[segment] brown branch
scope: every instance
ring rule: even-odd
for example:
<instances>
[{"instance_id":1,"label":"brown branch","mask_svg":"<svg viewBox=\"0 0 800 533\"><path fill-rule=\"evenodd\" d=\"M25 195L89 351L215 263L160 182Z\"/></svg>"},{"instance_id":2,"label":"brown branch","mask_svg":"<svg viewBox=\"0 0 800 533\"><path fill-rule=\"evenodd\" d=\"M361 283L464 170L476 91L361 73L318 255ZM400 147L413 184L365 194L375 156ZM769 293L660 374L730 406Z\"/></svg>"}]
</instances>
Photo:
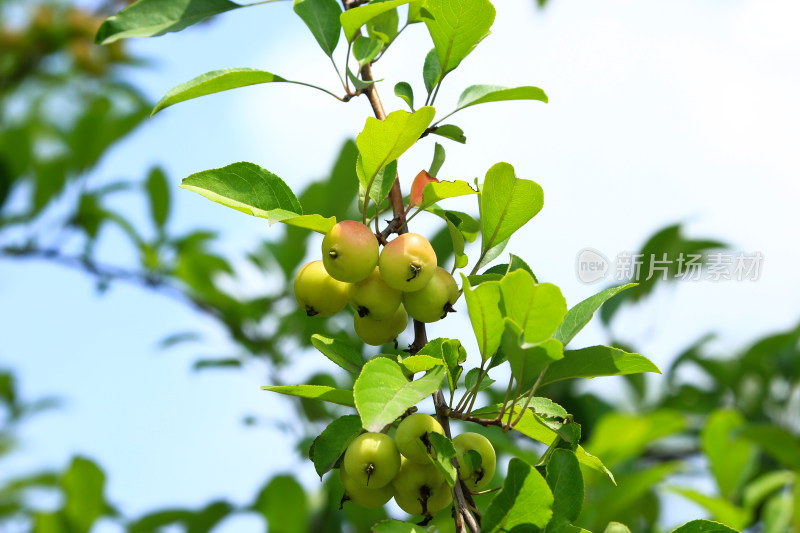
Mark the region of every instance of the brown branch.
<instances>
[{"instance_id":1,"label":"brown branch","mask_svg":"<svg viewBox=\"0 0 800 533\"><path fill-rule=\"evenodd\" d=\"M480 527L470 510L470 506L475 507L469 492L459 480L454 487L454 497L456 508L454 516L457 533L479 533ZM408 231L407 224L396 225L405 220L405 208L398 175L389 193L389 200L392 207L394 218L389 227L398 226L393 230L399 233L404 233ZM444 430L447 437L451 439L451 433L448 414L450 410L440 389L433 396L437 417ZM372 107L375 117L383 121L387 116L374 83L364 90ZM411 355L417 353L427 342L425 324L415 320L414 325L415 338L409 350ZM373 81L371 68L368 63L360 70L363 81ZM344 0L345 9L352 7L355 2ZM458 468L457 461L453 458L453 465Z\"/></svg>"}]
</instances>

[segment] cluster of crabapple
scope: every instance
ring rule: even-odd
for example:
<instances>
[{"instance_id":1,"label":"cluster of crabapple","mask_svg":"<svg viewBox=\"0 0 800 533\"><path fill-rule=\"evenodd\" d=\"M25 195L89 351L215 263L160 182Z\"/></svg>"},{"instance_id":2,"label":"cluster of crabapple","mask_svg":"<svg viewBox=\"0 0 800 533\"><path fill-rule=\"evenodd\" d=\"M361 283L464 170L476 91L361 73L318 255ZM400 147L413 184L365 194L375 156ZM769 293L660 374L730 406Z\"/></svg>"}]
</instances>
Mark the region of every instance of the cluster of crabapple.
<instances>
[{"instance_id":1,"label":"cluster of crabapple","mask_svg":"<svg viewBox=\"0 0 800 533\"><path fill-rule=\"evenodd\" d=\"M430 415L417 413L404 418L397 427L394 439L385 433L364 433L355 438L346 449L338 474L344 490L343 502L348 501L366 508L376 508L386 504L392 497L403 511L413 515L431 515L448 506L452 500L452 492L443 475L430 459L432 448L429 437L431 433L445 434L442 426ZM462 433L454 438L452 442L456 451L460 478L469 490L474 492L483 487L492 479L496 465L496 454L488 438L476 433ZM478 461L464 459L472 450L481 457Z\"/></svg>"},{"instance_id":2,"label":"cluster of crabapple","mask_svg":"<svg viewBox=\"0 0 800 533\"><path fill-rule=\"evenodd\" d=\"M419 321L429 323L443 318L452 308L459 295L457 284L450 273L438 266L435 252L426 238L416 233L402 233L380 250L377 236L365 225L356 221L345 220L338 223L325 235L322 244L322 259L305 264L297 274L294 284L295 298L309 316L329 317L341 311L349 302L355 310L354 319L355 332L364 343L377 346L392 342L407 327L409 315Z\"/></svg>"}]
</instances>

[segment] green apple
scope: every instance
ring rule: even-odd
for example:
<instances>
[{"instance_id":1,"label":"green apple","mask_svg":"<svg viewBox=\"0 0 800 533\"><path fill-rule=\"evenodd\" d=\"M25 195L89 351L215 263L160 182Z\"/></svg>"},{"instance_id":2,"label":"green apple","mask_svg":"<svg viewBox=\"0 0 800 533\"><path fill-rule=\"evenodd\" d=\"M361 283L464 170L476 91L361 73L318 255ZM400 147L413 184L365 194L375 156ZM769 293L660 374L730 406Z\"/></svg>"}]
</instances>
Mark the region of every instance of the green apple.
<instances>
[{"instance_id":1,"label":"green apple","mask_svg":"<svg viewBox=\"0 0 800 533\"><path fill-rule=\"evenodd\" d=\"M437 321L445 317L448 312L452 311L452 308L459 296L459 290L456 281L450 273L441 267L437 267L432 278L424 288L418 291L403 293L403 303L409 315L413 318L421 322L429 323Z\"/></svg>"},{"instance_id":2,"label":"green apple","mask_svg":"<svg viewBox=\"0 0 800 533\"><path fill-rule=\"evenodd\" d=\"M364 488L377 489L387 486L397 474L400 466L400 455L392 438L382 433L364 433L354 439L345 451L343 466L347 475L356 483Z\"/></svg>"},{"instance_id":3,"label":"green apple","mask_svg":"<svg viewBox=\"0 0 800 533\"><path fill-rule=\"evenodd\" d=\"M480 489L489 483L494 475L496 466L496 456L495 451L489 439L480 434L470 432L466 432L455 437L452 442L456 451L459 469L459 477L472 492ZM471 450L477 451L481 458L481 465L476 469L471 468L464 460L464 455Z\"/></svg>"},{"instance_id":4,"label":"green apple","mask_svg":"<svg viewBox=\"0 0 800 533\"><path fill-rule=\"evenodd\" d=\"M402 300L402 293L388 286L382 278L377 266L364 280L349 285L349 302L361 317L368 317L375 320L381 320L386 319L394 315Z\"/></svg>"},{"instance_id":5,"label":"green apple","mask_svg":"<svg viewBox=\"0 0 800 533\"><path fill-rule=\"evenodd\" d=\"M381 275L386 283L391 287L404 292L412 292L420 290L431 280L437 267L437 258L434 250L426 238L416 233L405 233L386 244L380 254L378 263Z\"/></svg>"},{"instance_id":6,"label":"green apple","mask_svg":"<svg viewBox=\"0 0 800 533\"><path fill-rule=\"evenodd\" d=\"M393 496L393 488L390 483L385 486L380 488L367 488L362 486L348 475L343 468L339 468L339 475L340 481L345 491L346 499L364 508L373 509L380 507L387 503Z\"/></svg>"},{"instance_id":7,"label":"green apple","mask_svg":"<svg viewBox=\"0 0 800 533\"><path fill-rule=\"evenodd\" d=\"M374 270L379 258L379 246L375 234L365 225L356 221L344 220L336 224L325 236L322 243L322 260L326 270L335 279L345 282L357 282L363 280Z\"/></svg>"},{"instance_id":8,"label":"green apple","mask_svg":"<svg viewBox=\"0 0 800 533\"><path fill-rule=\"evenodd\" d=\"M294 283L294 290L296 299L299 305L304 308L308 316L330 317L343 309L347 302L349 288L349 284L337 280L331 277L324 267L322 261L313 261L305 265L298 271Z\"/></svg>"},{"instance_id":9,"label":"green apple","mask_svg":"<svg viewBox=\"0 0 800 533\"><path fill-rule=\"evenodd\" d=\"M421 515L433 514L445 507L452 501L452 491L445 481L443 476L433 464L422 465L403 458L401 464L400 469L393 481L395 501L401 509L410 514Z\"/></svg>"},{"instance_id":10,"label":"green apple","mask_svg":"<svg viewBox=\"0 0 800 533\"><path fill-rule=\"evenodd\" d=\"M429 464L428 453L430 453L430 442L428 436L432 433L438 433L444 436L444 431L442 427L436 419L429 415L420 413L415 413L402 420L398 426L395 435L396 444L401 454L410 461L423 464Z\"/></svg>"},{"instance_id":11,"label":"green apple","mask_svg":"<svg viewBox=\"0 0 800 533\"><path fill-rule=\"evenodd\" d=\"M360 317L357 311L354 315L354 328L356 333L361 340L367 344L375 346L380 346L394 341L400 333L404 331L408 324L408 316L403 306L399 305L393 315L386 319L380 320L374 320L368 316Z\"/></svg>"}]
</instances>

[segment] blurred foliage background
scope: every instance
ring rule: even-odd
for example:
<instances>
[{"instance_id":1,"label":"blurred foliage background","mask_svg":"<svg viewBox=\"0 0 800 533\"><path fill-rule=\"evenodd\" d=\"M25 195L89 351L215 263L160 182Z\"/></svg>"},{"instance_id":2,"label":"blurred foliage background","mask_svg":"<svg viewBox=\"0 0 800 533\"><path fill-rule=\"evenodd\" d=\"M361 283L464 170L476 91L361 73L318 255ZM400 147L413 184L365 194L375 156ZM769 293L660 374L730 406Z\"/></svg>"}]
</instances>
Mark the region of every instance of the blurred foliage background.
<instances>
[{"instance_id":1,"label":"blurred foliage background","mask_svg":"<svg viewBox=\"0 0 800 533\"><path fill-rule=\"evenodd\" d=\"M153 104L118 74L120 67L148 69L147 62L130 54L123 41L104 48L91 44L100 21L124 4L111 1L91 11L62 2L26 4L0 1L0 260L22 270L28 261L42 261L81 271L94 280L99 295L119 282L173 298L216 321L240 349L236 357L196 360L195 368L239 368L252 357L265 362L271 384L281 384L281 370L293 352L309 347L309 336L321 326L296 309L288 287L311 242L306 231L289 226L281 238L256 243L243 259L274 281L272 292L254 297L235 290L238 273L230 258L215 252L216 232L204 227L178 233L172 229L170 196L176 179L156 166L143 177L91 187L85 179L104 155L146 119ZM774 533L800 530L800 324L791 330L769 334L734 353L716 353L708 347L711 336L686 341L686 347L655 382L634 375L625 380L624 401L608 399L570 383L551 384L543 392L566 408L582 426L584 448L603 459L616 478L616 486L593 471L586 471L587 498L580 524L592 531L603 531L610 521L623 522L637 532L661 532L666 497L683 498L703 508L706 515L740 530ZM266 529L275 532L364 532L386 512L339 508L341 489L329 479L310 492L290 474L264 479L263 488L244 506L219 499L197 509L157 508L142 516L124 516L105 489L105 471L89 457L78 456L61 469L44 468L21 477L0 476L0 532L84 533L94 529L102 518L105 529L135 532L157 531L168 525L190 533L211 531L232 514L248 513L263 517ZM355 143L345 142L329 174L297 195L305 209L342 218L355 218ZM42 411L58 407L58 398L23 398L12 369L0 367L0 466L14 461L19 427ZM702 240L685 238L679 225L662 229L641 247L643 252L705 253L725 246L712 237ZM299 450L306 454L310 441L338 412L315 402L293 403L302 430L291 433ZM617 311L652 294L656 279L618 297L601 313L610 342L621 346ZM119 229L138 259L136 264L111 264L96 253L108 226ZM534 455L543 451L510 435L488 432L502 457ZM306 383L348 386L348 375L317 372ZM441 261L452 254L446 227L432 239ZM177 332L163 342L167 346L202 338L202 332ZM122 205L145 206L149 217L134 216L110 199L124 197ZM322 324L326 334L343 337L335 316ZM443 532L453 527L446 511L435 521ZM501 401L504 391L488 389L489 401ZM19 16L9 17L11 3Z\"/></svg>"}]
</instances>

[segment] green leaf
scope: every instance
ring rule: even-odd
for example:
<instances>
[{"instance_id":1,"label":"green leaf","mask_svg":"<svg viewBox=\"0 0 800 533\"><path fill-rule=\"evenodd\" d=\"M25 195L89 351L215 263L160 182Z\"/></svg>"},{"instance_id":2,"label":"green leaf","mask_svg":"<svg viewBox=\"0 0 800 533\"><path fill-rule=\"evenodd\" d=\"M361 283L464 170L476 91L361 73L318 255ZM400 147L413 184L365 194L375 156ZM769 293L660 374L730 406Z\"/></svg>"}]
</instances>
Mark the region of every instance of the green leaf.
<instances>
[{"instance_id":1,"label":"green leaf","mask_svg":"<svg viewBox=\"0 0 800 533\"><path fill-rule=\"evenodd\" d=\"M563 322L553 336L566 345L588 324L594 313L604 303L618 293L637 285L635 282L630 284L609 288L584 300L569 310L564 318Z\"/></svg>"},{"instance_id":2,"label":"green leaf","mask_svg":"<svg viewBox=\"0 0 800 533\"><path fill-rule=\"evenodd\" d=\"M428 174L433 177L436 177L438 173L445 161L446 157L446 153L444 149L441 144L435 143L434 151L434 155Z\"/></svg>"},{"instance_id":3,"label":"green leaf","mask_svg":"<svg viewBox=\"0 0 800 533\"><path fill-rule=\"evenodd\" d=\"M446 125L436 126L431 133L454 141L463 144L465 144L467 140L462 129L456 125L444 124Z\"/></svg>"},{"instance_id":4,"label":"green leaf","mask_svg":"<svg viewBox=\"0 0 800 533\"><path fill-rule=\"evenodd\" d=\"M367 32L370 37L380 40L387 45L391 43L398 34L399 18L397 9L391 9L371 19L367 24Z\"/></svg>"},{"instance_id":5,"label":"green leaf","mask_svg":"<svg viewBox=\"0 0 800 533\"><path fill-rule=\"evenodd\" d=\"M670 533L738 533L737 531L723 524L706 520L694 520L675 529Z\"/></svg>"},{"instance_id":6,"label":"green leaf","mask_svg":"<svg viewBox=\"0 0 800 533\"><path fill-rule=\"evenodd\" d=\"M478 380L482 371L478 368L474 368L466 373L464 385L467 390L473 390L478 384ZM496 381L485 375L480 382L478 392L485 390L492 385Z\"/></svg>"},{"instance_id":7,"label":"green leaf","mask_svg":"<svg viewBox=\"0 0 800 533\"><path fill-rule=\"evenodd\" d=\"M468 280L462 273L462 286L473 330L476 336L482 360L486 361L493 356L500 346L504 328L503 319L499 307L501 295L499 282L485 282L473 290Z\"/></svg>"},{"instance_id":8,"label":"green leaf","mask_svg":"<svg viewBox=\"0 0 800 533\"><path fill-rule=\"evenodd\" d=\"M644 414L610 412L602 417L597 423L592 434L592 438L587 444L587 448L597 455L603 457L604 461L610 465L620 464L638 457L653 443L666 437L686 431L688 424L686 416L676 411L665 409L660 409ZM625 439L619 439L621 434L627 435Z\"/></svg>"},{"instance_id":9,"label":"green leaf","mask_svg":"<svg viewBox=\"0 0 800 533\"><path fill-rule=\"evenodd\" d=\"M348 42L352 42L356 34L361 27L374 18L401 5L407 4L411 0L392 0L388 1L363 5L343 12L340 16L340 20Z\"/></svg>"},{"instance_id":10,"label":"green leaf","mask_svg":"<svg viewBox=\"0 0 800 533\"><path fill-rule=\"evenodd\" d=\"M564 351L564 358L552 364L547 370L541 384L543 385L564 379L583 378L632 374L647 372L660 373L659 369L647 358L639 354L626 352L620 349L606 346L593 346L581 349Z\"/></svg>"},{"instance_id":11,"label":"green leaf","mask_svg":"<svg viewBox=\"0 0 800 533\"><path fill-rule=\"evenodd\" d=\"M436 456L427 455L429 459L440 472L450 487L454 486L457 479L457 472L451 461L456 457L456 451L451 441L446 437L437 433L430 433L428 437Z\"/></svg>"},{"instance_id":12,"label":"green leaf","mask_svg":"<svg viewBox=\"0 0 800 533\"><path fill-rule=\"evenodd\" d=\"M364 186L366 190L370 190L370 183L377 176L379 171L391 162L396 160L417 141L433 119L436 110L432 107L426 106L412 113L400 110L391 113L382 121L372 117L367 118L364 130L357 136L356 143L361 154L363 172L368 182ZM344 14L371 7L394 3L393 1L376 4L371 4L348 11Z\"/></svg>"},{"instance_id":13,"label":"green leaf","mask_svg":"<svg viewBox=\"0 0 800 533\"><path fill-rule=\"evenodd\" d=\"M512 531L516 526L531 525L543 529L552 516L553 495L547 483L538 471L520 459L513 457L509 463L507 476L502 489L491 502L483 517L482 530L488 533L494 533L502 531Z\"/></svg>"},{"instance_id":14,"label":"green leaf","mask_svg":"<svg viewBox=\"0 0 800 533\"><path fill-rule=\"evenodd\" d=\"M409 381L405 376L399 364L387 358L375 358L366 363L354 385L353 393L357 409L361 417L363 427L368 431L379 432L384 426L393 422L409 408L439 389L445 374L445 367L436 367L414 381Z\"/></svg>"},{"instance_id":15,"label":"green leaf","mask_svg":"<svg viewBox=\"0 0 800 533\"><path fill-rule=\"evenodd\" d=\"M346 71L348 79L353 83L354 87L357 91L362 91L377 82L383 80L377 80L365 81L361 79L350 69L349 65L346 66Z\"/></svg>"},{"instance_id":16,"label":"green leaf","mask_svg":"<svg viewBox=\"0 0 800 533\"><path fill-rule=\"evenodd\" d=\"M522 268L505 275L500 282L504 315L514 321L522 330L525 342L530 343L538 343L550 338L562 322L567 312L566 302L558 287L550 283L536 284L531 274Z\"/></svg>"},{"instance_id":17,"label":"green leaf","mask_svg":"<svg viewBox=\"0 0 800 533\"><path fill-rule=\"evenodd\" d=\"M577 519L584 501L584 483L578 460L574 452L564 449L556 449L551 456L547 466L547 473L546 480L553 494L554 500L552 508L553 516L547 526L548 533L556 533L569 524Z\"/></svg>"},{"instance_id":18,"label":"green leaf","mask_svg":"<svg viewBox=\"0 0 800 533\"><path fill-rule=\"evenodd\" d=\"M408 522L403 522L398 520L391 519L387 520L384 520L374 525L371 530L372 533L427 533L426 529Z\"/></svg>"},{"instance_id":19,"label":"green leaf","mask_svg":"<svg viewBox=\"0 0 800 533\"><path fill-rule=\"evenodd\" d=\"M485 255L492 248L506 240L539 212L543 206L543 192L540 186L531 180L517 179L513 167L507 163L497 163L488 170L481 190L480 203L482 234L482 250Z\"/></svg>"},{"instance_id":20,"label":"green leaf","mask_svg":"<svg viewBox=\"0 0 800 533\"><path fill-rule=\"evenodd\" d=\"M445 220L447 224L453 247L454 259L454 264L455 268L463 268L467 266L469 261L468 256L464 253L465 247L465 240L463 235L458 228L449 218L445 217Z\"/></svg>"},{"instance_id":21,"label":"green leaf","mask_svg":"<svg viewBox=\"0 0 800 533\"><path fill-rule=\"evenodd\" d=\"M393 161L378 171L377 175L373 176L367 175L363 167L363 158L359 155L356 166L356 172L360 183L364 190L369 186L371 180L370 197L376 204L380 204L386 197L390 191L397 174L397 160Z\"/></svg>"},{"instance_id":22,"label":"green leaf","mask_svg":"<svg viewBox=\"0 0 800 533\"><path fill-rule=\"evenodd\" d=\"M150 202L150 210L151 216L157 228L162 229L166 223L169 215L170 203L170 194L169 187L166 176L160 168L153 168L149 174L146 183L146 187Z\"/></svg>"},{"instance_id":23,"label":"green leaf","mask_svg":"<svg viewBox=\"0 0 800 533\"><path fill-rule=\"evenodd\" d=\"M428 0L424 5L430 16L424 19L435 46L439 63L444 75L458 67L461 62L489 32L495 17L495 9L488 0Z\"/></svg>"},{"instance_id":24,"label":"green leaf","mask_svg":"<svg viewBox=\"0 0 800 533\"><path fill-rule=\"evenodd\" d=\"M710 463L711 469L717 482L721 495L726 498L731 499L737 494L739 489L750 476L756 465L757 449L752 441L739 435L740 430L745 429L745 419L735 410L719 410L714 412L709 416L701 434L701 446Z\"/></svg>"},{"instance_id":25,"label":"green leaf","mask_svg":"<svg viewBox=\"0 0 800 533\"><path fill-rule=\"evenodd\" d=\"M321 385L285 385L283 386L262 386L261 390L276 392L282 394L323 401L350 407L355 407L353 392L349 390L339 389L333 387Z\"/></svg>"},{"instance_id":26,"label":"green leaf","mask_svg":"<svg viewBox=\"0 0 800 533\"><path fill-rule=\"evenodd\" d=\"M430 340L417 354L417 356L426 355L443 360L445 365L450 393L455 390L459 378L463 369L460 365L466 360L466 353L459 340L441 338Z\"/></svg>"},{"instance_id":27,"label":"green leaf","mask_svg":"<svg viewBox=\"0 0 800 533\"><path fill-rule=\"evenodd\" d=\"M477 194L478 191L469 186L468 182L461 180L449 181L429 182L425 187L423 193L423 199L419 209L425 209L438 202L444 199L468 195Z\"/></svg>"},{"instance_id":28,"label":"green leaf","mask_svg":"<svg viewBox=\"0 0 800 533\"><path fill-rule=\"evenodd\" d=\"M458 102L456 109L447 116L471 106L484 103L517 100L532 100L541 101L547 103L548 99L544 91L536 87L528 86L513 88L507 88L498 86L486 85L473 85L464 90L460 96Z\"/></svg>"},{"instance_id":29,"label":"green leaf","mask_svg":"<svg viewBox=\"0 0 800 533\"><path fill-rule=\"evenodd\" d=\"M201 359L194 362L192 366L193 370L197 371L202 370L211 369L234 368L240 368L242 364L241 360L234 358L223 358L221 359Z\"/></svg>"},{"instance_id":30,"label":"green leaf","mask_svg":"<svg viewBox=\"0 0 800 533\"><path fill-rule=\"evenodd\" d=\"M502 351L505 355L510 365L512 374L524 391L529 389L545 369L554 362L563 358L563 347L556 339L547 339L539 343L525 343L522 339L522 332L516 324L508 319L504 319L505 328L501 342Z\"/></svg>"},{"instance_id":31,"label":"green leaf","mask_svg":"<svg viewBox=\"0 0 800 533\"><path fill-rule=\"evenodd\" d=\"M102 470L91 460L81 457L75 457L60 481L64 492L66 501L62 512L70 526L70 531L77 533L88 533L95 521L107 512L107 506L104 496L105 476Z\"/></svg>"},{"instance_id":32,"label":"green leaf","mask_svg":"<svg viewBox=\"0 0 800 533\"><path fill-rule=\"evenodd\" d=\"M301 206L291 189L276 175L252 163L240 162L218 169L207 170L191 175L183 180L181 187L199 194L209 199L250 215L268 219L271 223L280 222L316 231L325 234L337 223L334 217L325 218L320 215L303 215Z\"/></svg>"},{"instance_id":33,"label":"green leaf","mask_svg":"<svg viewBox=\"0 0 800 533\"><path fill-rule=\"evenodd\" d=\"M342 27L340 21L342 10L337 0L294 0L294 11L303 21L312 33L319 45L326 54L331 57L337 45Z\"/></svg>"},{"instance_id":34,"label":"green leaf","mask_svg":"<svg viewBox=\"0 0 800 533\"><path fill-rule=\"evenodd\" d=\"M427 355L421 355L417 354L417 355L407 357L401 361L401 365L412 375L421 372L425 372L434 368L434 367L443 365L446 363L440 358Z\"/></svg>"},{"instance_id":35,"label":"green leaf","mask_svg":"<svg viewBox=\"0 0 800 533\"><path fill-rule=\"evenodd\" d=\"M410 84L406 82L400 82L395 85L394 90L394 94L406 102L412 112L414 111L414 99L413 90Z\"/></svg>"},{"instance_id":36,"label":"green leaf","mask_svg":"<svg viewBox=\"0 0 800 533\"><path fill-rule=\"evenodd\" d=\"M331 470L349 445L362 431L361 422L359 415L346 415L332 421L320 435L314 439L309 455L320 478L327 472Z\"/></svg>"},{"instance_id":37,"label":"green leaf","mask_svg":"<svg viewBox=\"0 0 800 533\"><path fill-rule=\"evenodd\" d=\"M768 454L784 466L794 470L800 472L800 439L791 433L780 427L768 424L755 424L747 427L740 433L740 436L750 440L758 445Z\"/></svg>"},{"instance_id":38,"label":"green leaf","mask_svg":"<svg viewBox=\"0 0 800 533\"><path fill-rule=\"evenodd\" d=\"M669 487L669 491L679 494L703 507L709 511L713 518L730 526L738 530L745 528L751 521L750 512L736 506L725 499L720 497L710 497L690 489L678 487Z\"/></svg>"},{"instance_id":39,"label":"green leaf","mask_svg":"<svg viewBox=\"0 0 800 533\"><path fill-rule=\"evenodd\" d=\"M435 47L428 53L424 62L423 71L423 80L428 94L430 95L436 85L440 80L441 74L441 68Z\"/></svg>"},{"instance_id":40,"label":"green leaf","mask_svg":"<svg viewBox=\"0 0 800 533\"><path fill-rule=\"evenodd\" d=\"M747 484L742 493L742 505L746 508L752 510L759 506L769 495L787 486L794 484L797 478L797 474L790 471L783 470L768 472L764 474Z\"/></svg>"},{"instance_id":41,"label":"green leaf","mask_svg":"<svg viewBox=\"0 0 800 533\"><path fill-rule=\"evenodd\" d=\"M371 63L383 48L384 44L381 40L371 37L358 36L353 43L353 56L358 62L360 68L367 64Z\"/></svg>"},{"instance_id":42,"label":"green leaf","mask_svg":"<svg viewBox=\"0 0 800 533\"><path fill-rule=\"evenodd\" d=\"M170 90L156 105L151 112L151 116L172 105L192 99L233 89L259 84L279 82L301 85L319 90L332 95L329 91L313 85L302 82L290 80L269 72L250 68L227 68L209 72L201 75Z\"/></svg>"},{"instance_id":43,"label":"green leaf","mask_svg":"<svg viewBox=\"0 0 800 533\"><path fill-rule=\"evenodd\" d=\"M295 478L289 475L280 475L271 479L258 496L252 508L264 516L267 521L267 530L282 533L303 533L308 531L308 522L310 514L309 505L304 490Z\"/></svg>"},{"instance_id":44,"label":"green leaf","mask_svg":"<svg viewBox=\"0 0 800 533\"><path fill-rule=\"evenodd\" d=\"M798 512L797 508L790 493L783 493L775 496L766 503L763 514L764 520L764 533L784 533L792 530L791 526L793 515Z\"/></svg>"},{"instance_id":45,"label":"green leaf","mask_svg":"<svg viewBox=\"0 0 800 533\"><path fill-rule=\"evenodd\" d=\"M318 334L311 335L311 343L323 354L336 364L347 371L357 375L359 374L364 363L361 353L350 345L336 339L331 338Z\"/></svg>"},{"instance_id":46,"label":"green leaf","mask_svg":"<svg viewBox=\"0 0 800 533\"><path fill-rule=\"evenodd\" d=\"M241 7L245 7L226 0L140 0L103 22L95 37L95 43L105 45L124 38L158 36L170 32L176 32L212 16Z\"/></svg>"}]
</instances>

